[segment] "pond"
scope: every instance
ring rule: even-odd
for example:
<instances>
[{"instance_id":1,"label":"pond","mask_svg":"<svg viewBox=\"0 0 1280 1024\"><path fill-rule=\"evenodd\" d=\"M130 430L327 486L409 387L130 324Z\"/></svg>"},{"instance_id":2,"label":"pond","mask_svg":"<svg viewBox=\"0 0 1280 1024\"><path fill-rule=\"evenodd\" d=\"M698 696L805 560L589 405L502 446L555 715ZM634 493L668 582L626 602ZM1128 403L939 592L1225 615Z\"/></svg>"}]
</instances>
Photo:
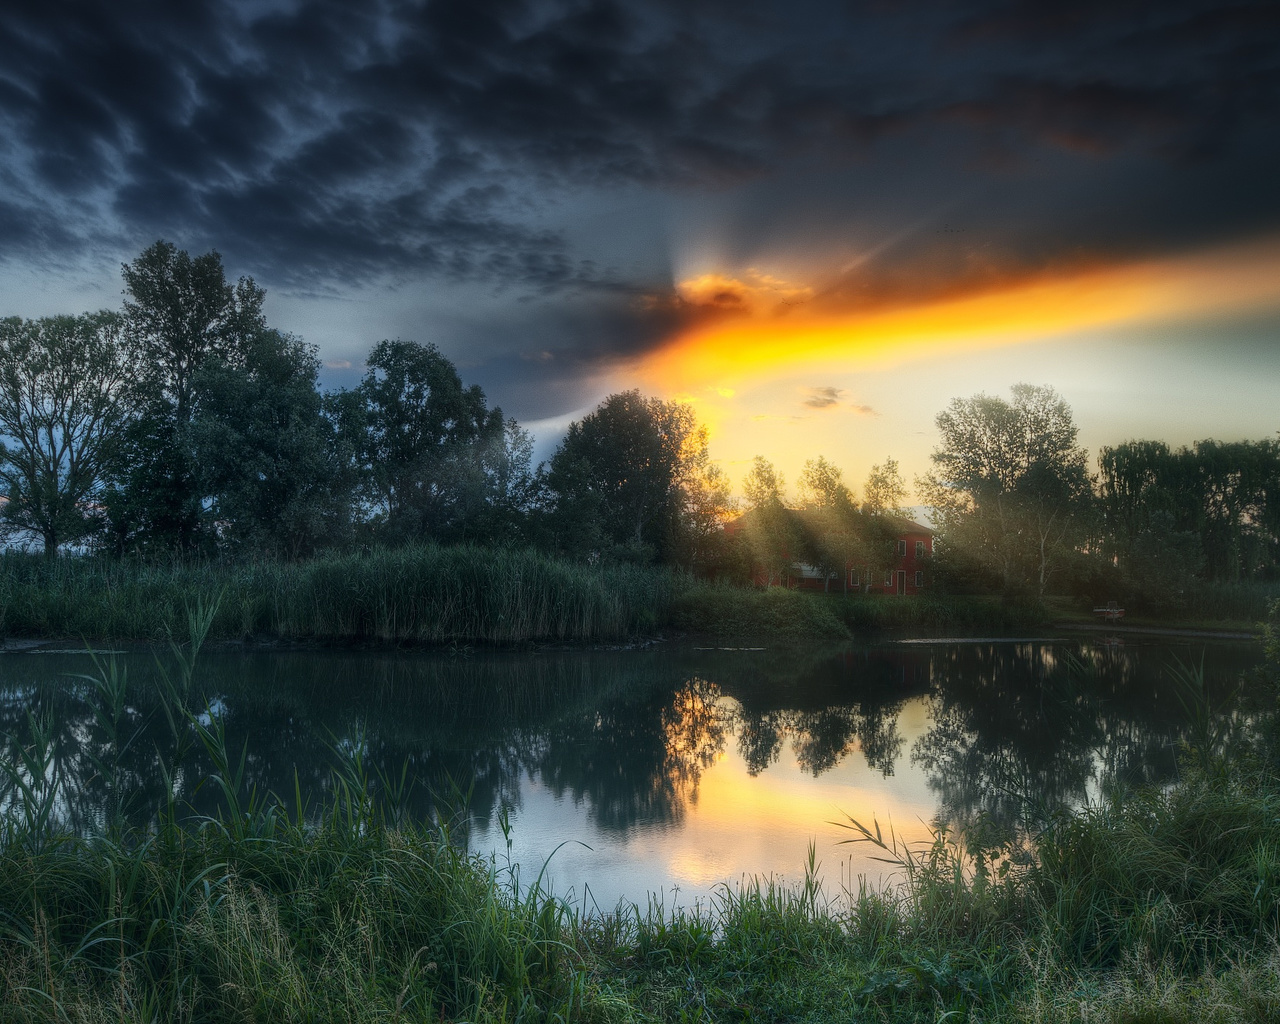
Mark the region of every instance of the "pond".
<instances>
[{"instance_id":1,"label":"pond","mask_svg":"<svg viewBox=\"0 0 1280 1024\"><path fill-rule=\"evenodd\" d=\"M247 785L315 808L331 790L336 752L359 752L375 778L411 780L400 804L410 816L451 820L455 840L519 868L525 883L537 877L579 905L612 909L620 899L687 906L751 875L792 882L802 878L811 842L828 887L882 879L889 870L866 845L846 845L848 818L892 828L906 842L922 840L933 823L981 826L996 837L1118 787L1173 780L1178 770L1177 750L1192 728L1177 667L1202 664L1212 703L1224 705L1243 674L1262 660L1259 644L1031 637L1023 640L897 641L832 650L657 649L459 654L208 648L201 656L192 685L193 704L214 710L236 755L245 749ZM44 649L0 655L0 731L9 746L27 734L29 711L49 716L63 785L59 813L75 828L91 828L113 800L140 822L156 812L166 792L160 763L173 738L156 687L164 652L126 651L114 659L128 678L127 698L114 726L87 674L98 671L85 653ZM182 801L204 814L216 811L212 788L199 785L209 764L193 754L175 780ZM121 780L113 794L103 764Z\"/></svg>"}]
</instances>

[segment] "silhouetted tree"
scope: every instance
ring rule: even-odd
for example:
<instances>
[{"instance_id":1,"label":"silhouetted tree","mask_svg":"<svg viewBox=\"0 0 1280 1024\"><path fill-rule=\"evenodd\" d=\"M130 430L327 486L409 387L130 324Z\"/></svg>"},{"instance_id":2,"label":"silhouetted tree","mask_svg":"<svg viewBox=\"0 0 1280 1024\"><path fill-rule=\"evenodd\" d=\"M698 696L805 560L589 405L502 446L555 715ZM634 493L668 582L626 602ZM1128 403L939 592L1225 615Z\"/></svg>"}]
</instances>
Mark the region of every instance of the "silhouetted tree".
<instances>
[{"instance_id":1,"label":"silhouetted tree","mask_svg":"<svg viewBox=\"0 0 1280 1024\"><path fill-rule=\"evenodd\" d=\"M685 559L710 532L728 495L721 473L710 465L705 428L698 425L688 405L644 397L635 390L609 396L596 410L572 425L554 454L544 478L550 495L553 530L562 547L580 552L629 550L635 558Z\"/></svg>"},{"instance_id":2,"label":"silhouetted tree","mask_svg":"<svg viewBox=\"0 0 1280 1024\"><path fill-rule=\"evenodd\" d=\"M229 365L243 365L247 345L265 329L262 307L265 294L251 279L243 278L234 286L226 281L220 255L215 250L194 258L167 241L158 241L122 268L126 298L124 312L126 332L142 353L139 411L123 433L106 505L117 550L146 546L188 553L208 537L190 426L196 410L195 377L206 363L215 359Z\"/></svg>"},{"instance_id":3,"label":"silhouetted tree","mask_svg":"<svg viewBox=\"0 0 1280 1024\"><path fill-rule=\"evenodd\" d=\"M122 335L120 317L104 311L80 316L58 316L37 320L7 319L0 322L0 435L0 483L4 488L3 520L7 525L40 536L46 556L56 556L60 544L78 541L91 531L95 523L103 480L118 433L131 407L137 361Z\"/></svg>"},{"instance_id":4,"label":"silhouetted tree","mask_svg":"<svg viewBox=\"0 0 1280 1024\"><path fill-rule=\"evenodd\" d=\"M208 360L192 378L197 411L191 430L202 493L224 542L241 548L294 557L312 552L320 544L342 539L350 527L352 483L349 457L340 448L342 441L330 420L323 415L323 400L316 387L320 363L313 348L294 338L264 329L245 345L242 363Z\"/></svg>"},{"instance_id":5,"label":"silhouetted tree","mask_svg":"<svg viewBox=\"0 0 1280 1024\"><path fill-rule=\"evenodd\" d=\"M366 375L353 395L359 411L348 410L347 424L357 431L353 438L366 483L370 507L381 534L388 539L434 538L441 540L465 539L491 509L497 491L509 497L514 476L527 471L528 446L510 431L499 408L489 409L479 386L464 387L455 367L434 345L396 340L380 342L370 353Z\"/></svg>"}]
</instances>

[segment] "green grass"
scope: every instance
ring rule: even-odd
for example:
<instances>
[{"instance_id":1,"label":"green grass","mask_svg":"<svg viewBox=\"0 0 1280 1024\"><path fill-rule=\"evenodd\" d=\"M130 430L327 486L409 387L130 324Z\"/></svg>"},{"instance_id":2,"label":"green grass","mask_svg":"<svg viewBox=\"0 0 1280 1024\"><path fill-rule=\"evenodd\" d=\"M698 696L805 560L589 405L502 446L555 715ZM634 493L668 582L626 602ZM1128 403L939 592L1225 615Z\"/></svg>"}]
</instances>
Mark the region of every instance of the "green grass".
<instances>
[{"instance_id":1,"label":"green grass","mask_svg":"<svg viewBox=\"0 0 1280 1024\"><path fill-rule=\"evenodd\" d=\"M874 826L848 821L850 841L873 844L900 872L887 888L831 891L811 853L803 883L790 888L755 879L693 910L667 911L654 904L586 917L502 866L460 851L446 824L401 820L403 781L371 774L358 747L335 759L328 800L319 808L245 788L243 757L228 750L218 717L183 707L199 645L215 616L196 610L191 648L177 649L159 695L171 723L172 749L164 752L175 794L182 793L183 751L201 745L214 768L203 784L221 795L220 811L197 818L176 799L143 829L113 811L92 835L74 834L58 823L60 781L46 728L33 716L26 737L6 737L0 784L0 1021L747 1021L955 1021L1262 1022L1280 1018L1280 797L1275 688L1244 712L1259 718L1254 740L1239 750L1199 698L1194 671L1179 683L1198 723L1177 786L1104 801L994 849L940 830L925 848L906 847ZM125 697L122 682L106 665L96 687L104 730L117 746L129 739L112 731ZM94 762L126 803L128 778L116 778L109 743Z\"/></svg>"},{"instance_id":2,"label":"green grass","mask_svg":"<svg viewBox=\"0 0 1280 1024\"><path fill-rule=\"evenodd\" d=\"M1118 600L1126 613L1119 626L1255 632L1267 617L1269 604L1280 598L1280 583L1263 581L1218 582L1189 579L1185 591L1175 595L1161 595L1161 601L1155 602L1138 597L1130 601ZM1055 620L1076 623L1101 623L1101 617L1092 611L1093 602L1067 597L1053 597L1046 600Z\"/></svg>"},{"instance_id":3,"label":"green grass","mask_svg":"<svg viewBox=\"0 0 1280 1024\"><path fill-rule=\"evenodd\" d=\"M687 588L675 598L670 616L672 627L691 633L724 639L762 643L832 641L847 640L850 634L832 601L822 596L779 587L765 589L703 583Z\"/></svg>"},{"instance_id":4,"label":"green grass","mask_svg":"<svg viewBox=\"0 0 1280 1024\"><path fill-rule=\"evenodd\" d=\"M928 594L910 598L860 596L839 599L838 614L853 630L981 630L1004 631L1043 627L1049 623L1049 615L1043 603L1034 599L1010 602L997 597L971 596L933 596Z\"/></svg>"}]
</instances>

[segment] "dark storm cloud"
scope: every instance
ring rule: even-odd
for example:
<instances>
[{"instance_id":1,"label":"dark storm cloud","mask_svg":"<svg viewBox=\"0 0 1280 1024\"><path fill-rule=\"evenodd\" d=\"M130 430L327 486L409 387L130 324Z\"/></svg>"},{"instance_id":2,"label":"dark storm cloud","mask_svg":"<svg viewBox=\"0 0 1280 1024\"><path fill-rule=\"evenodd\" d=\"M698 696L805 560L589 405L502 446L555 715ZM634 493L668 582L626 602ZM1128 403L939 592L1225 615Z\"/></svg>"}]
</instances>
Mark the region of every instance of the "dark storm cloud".
<instances>
[{"instance_id":1,"label":"dark storm cloud","mask_svg":"<svg viewBox=\"0 0 1280 1024\"><path fill-rule=\"evenodd\" d=\"M617 317L652 328L634 298L654 285L584 261L558 226L584 189L715 195L743 183L796 180L815 167L847 175L855 197L876 188L893 215L909 216L920 199L894 184L896 166L914 161L938 189L960 179L996 188L967 212L969 228L990 233L979 273L1053 263L1063 252L1155 248L1280 222L1274 120L1280 89L1280 6L1260 2L883 4L475 0L427 3L206 3L9 3L0 16L0 150L5 162L0 256L13 257L111 244L141 246L161 234L193 249L216 245L265 281L298 287L421 272L551 293L568 289L613 295ZM936 239L901 251L880 275L892 283L922 261L943 287L973 274L975 246ZM785 203L818 204L801 186Z\"/></svg>"}]
</instances>

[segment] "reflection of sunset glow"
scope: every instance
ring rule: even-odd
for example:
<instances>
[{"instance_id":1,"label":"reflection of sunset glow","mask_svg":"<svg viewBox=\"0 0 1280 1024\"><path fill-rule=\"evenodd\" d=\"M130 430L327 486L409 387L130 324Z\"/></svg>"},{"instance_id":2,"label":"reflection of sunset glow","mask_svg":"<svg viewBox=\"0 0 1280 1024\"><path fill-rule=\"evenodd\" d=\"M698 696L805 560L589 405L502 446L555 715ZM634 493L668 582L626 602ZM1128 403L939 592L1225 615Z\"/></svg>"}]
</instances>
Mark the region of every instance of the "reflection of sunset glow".
<instances>
[{"instance_id":1,"label":"reflection of sunset glow","mask_svg":"<svg viewBox=\"0 0 1280 1024\"><path fill-rule=\"evenodd\" d=\"M643 359L634 370L648 385L664 392L717 393L720 397L781 371L822 367L873 367L945 352L976 350L1115 325L1246 309L1280 299L1280 245L1273 242L1174 260L1116 266L1021 281L973 294L894 308L831 314L808 313L796 307L787 315L742 316L694 327Z\"/></svg>"},{"instance_id":2,"label":"reflection of sunset glow","mask_svg":"<svg viewBox=\"0 0 1280 1024\"><path fill-rule=\"evenodd\" d=\"M703 777L697 810L684 824L689 839L668 854L666 869L668 876L686 885L708 885L734 876L748 862L756 873L796 879L802 875L806 845L811 837L817 839L819 856L824 863L823 876L832 889L839 878L839 864L848 858L855 876L863 872L874 879L886 873L884 865L874 860L876 852L865 847L836 845L848 835L830 823L851 815L869 823L876 816L884 823L891 807L898 837L913 844L927 840L930 834L926 823L937 810L927 788L921 787L918 794L889 796L890 785L856 756L846 759L834 772L824 773L825 786L817 790L790 764L751 777L736 753ZM839 791L838 805L832 803L833 791Z\"/></svg>"}]
</instances>

